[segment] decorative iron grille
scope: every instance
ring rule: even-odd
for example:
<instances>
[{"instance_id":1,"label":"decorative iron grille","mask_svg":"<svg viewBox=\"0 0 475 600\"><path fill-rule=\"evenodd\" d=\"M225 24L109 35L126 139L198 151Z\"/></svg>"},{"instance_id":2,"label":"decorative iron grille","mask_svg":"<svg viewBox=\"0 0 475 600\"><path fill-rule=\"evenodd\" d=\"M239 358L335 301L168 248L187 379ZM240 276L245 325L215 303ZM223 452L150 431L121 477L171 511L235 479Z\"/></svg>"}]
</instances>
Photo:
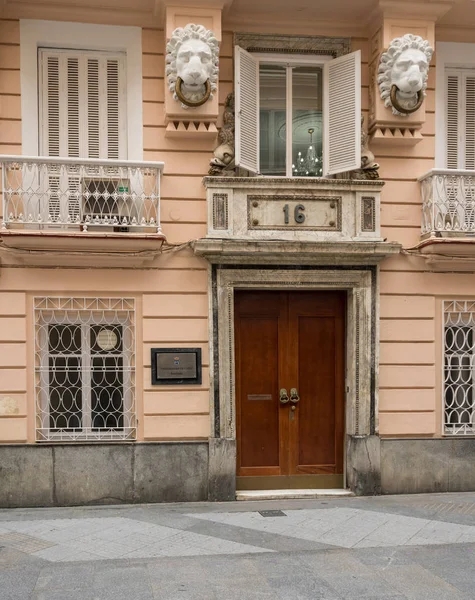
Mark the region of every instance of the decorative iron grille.
<instances>
[{"instance_id":1,"label":"decorative iron grille","mask_svg":"<svg viewBox=\"0 0 475 600\"><path fill-rule=\"evenodd\" d=\"M43 297L34 299L35 329L35 368L36 428L38 441L110 440L134 440L136 435L135 398L135 301L129 298L53 297Z\"/></svg>"},{"instance_id":2,"label":"decorative iron grille","mask_svg":"<svg viewBox=\"0 0 475 600\"><path fill-rule=\"evenodd\" d=\"M125 232L144 232L153 233L161 231L159 217L160 175L164 163L152 163L110 160L46 157L2 156L0 160L3 174L3 229L66 229Z\"/></svg>"},{"instance_id":3,"label":"decorative iron grille","mask_svg":"<svg viewBox=\"0 0 475 600\"><path fill-rule=\"evenodd\" d=\"M432 170L421 178L422 200L422 234L467 234L475 234L475 171L464 171L451 169L449 170Z\"/></svg>"},{"instance_id":4,"label":"decorative iron grille","mask_svg":"<svg viewBox=\"0 0 475 600\"><path fill-rule=\"evenodd\" d=\"M475 335L475 301L444 301L443 305L444 315L444 402L444 430L447 435L471 435L475 433L474 377Z\"/></svg>"}]
</instances>

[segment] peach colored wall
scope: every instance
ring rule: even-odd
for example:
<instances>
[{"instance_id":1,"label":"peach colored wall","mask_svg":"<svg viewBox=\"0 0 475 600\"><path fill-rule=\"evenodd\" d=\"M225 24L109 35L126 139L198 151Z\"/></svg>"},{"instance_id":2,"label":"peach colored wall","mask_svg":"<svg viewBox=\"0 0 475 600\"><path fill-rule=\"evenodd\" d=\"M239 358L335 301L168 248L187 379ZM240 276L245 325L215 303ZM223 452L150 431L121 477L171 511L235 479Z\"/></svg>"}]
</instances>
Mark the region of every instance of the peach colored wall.
<instances>
[{"instance_id":1,"label":"peach colored wall","mask_svg":"<svg viewBox=\"0 0 475 600\"><path fill-rule=\"evenodd\" d=\"M433 277L426 269L424 260L402 254L381 263L380 306L379 430L382 436L435 436L442 430L436 426L441 410L436 394L436 365L440 365L440 361L436 361L435 342L437 333L435 329L435 295L449 288L446 274L441 276L445 284L430 291L427 284ZM434 166L435 144L435 57L431 63L426 100L426 121L422 128L423 140L415 146L407 148L390 146L375 151L376 159L381 165L380 175L387 182L382 194L381 213L382 236L391 241L396 240L406 248L416 245L419 241L421 222L421 198L417 178Z\"/></svg>"},{"instance_id":2,"label":"peach colored wall","mask_svg":"<svg viewBox=\"0 0 475 600\"><path fill-rule=\"evenodd\" d=\"M162 254L148 270L108 269L25 269L11 260L2 265L0 304L0 440L7 442L34 441L34 402L31 377L32 337L32 295L133 295L138 299L137 330L140 346L137 353L138 375L137 395L140 440L206 438L209 434L209 397L207 263L192 255L190 249ZM475 298L475 281L472 275L428 272L423 259L401 255L384 261L381 266L381 321L379 418L380 434L390 436L440 436L441 427L440 376L440 298L444 295ZM157 29L143 29L143 81L144 159L164 161L161 215L163 229L170 243L183 243L206 234L206 204L202 178L206 171L215 141L181 140L165 137L164 106L164 32ZM426 122L422 128L423 140L412 148L389 147L375 152L386 185L383 191L381 214L383 237L400 242L407 248L418 243L421 223L420 193L417 178L434 165L435 127L435 59L431 65L426 105ZM18 21L2 20L0 26L0 153L21 153L21 132ZM203 386L151 387L150 382L150 347L177 346L201 346L204 360ZM221 49L219 99L221 113L227 93L233 90L232 32L224 31ZM362 50L362 110L368 115L368 40L357 36L352 41L353 50ZM440 39L454 41L454 36L442 30Z\"/></svg>"},{"instance_id":3,"label":"peach colored wall","mask_svg":"<svg viewBox=\"0 0 475 600\"><path fill-rule=\"evenodd\" d=\"M136 325L137 341L137 410L139 425L139 439L200 439L209 437L209 393L207 263L195 257L189 248L177 252L163 253L147 270L129 269L63 269L25 268L7 254L3 255L0 282L0 440L4 442L33 442L35 405L32 376L33 338L33 296L51 295L134 296L137 301ZM206 205L204 189L201 181L211 157L215 141L181 141L165 138L164 107L164 32L156 29L143 29L144 160L164 160L166 165L162 183L161 222L169 243L183 243L206 234ZM19 55L19 21L0 21L0 153L21 154L21 141ZM150 348L169 346L201 347L203 355L203 384L199 386L174 386L160 387L151 385ZM222 48L229 53L223 56L223 71L228 79L221 88L224 95L231 86L231 46L228 37Z\"/></svg>"},{"instance_id":4,"label":"peach colored wall","mask_svg":"<svg viewBox=\"0 0 475 600\"><path fill-rule=\"evenodd\" d=\"M21 154L21 118L20 95L20 38L19 21L0 19L0 154L10 153L15 154Z\"/></svg>"}]
</instances>

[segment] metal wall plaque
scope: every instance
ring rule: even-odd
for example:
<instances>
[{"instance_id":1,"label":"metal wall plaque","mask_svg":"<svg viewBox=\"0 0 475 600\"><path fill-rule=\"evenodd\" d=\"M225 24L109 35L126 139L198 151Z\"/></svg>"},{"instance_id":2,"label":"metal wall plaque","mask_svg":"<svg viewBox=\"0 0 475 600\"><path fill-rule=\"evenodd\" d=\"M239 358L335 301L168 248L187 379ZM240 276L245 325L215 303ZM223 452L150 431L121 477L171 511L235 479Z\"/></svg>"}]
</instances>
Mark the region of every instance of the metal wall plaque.
<instances>
[{"instance_id":1,"label":"metal wall plaque","mask_svg":"<svg viewBox=\"0 0 475 600\"><path fill-rule=\"evenodd\" d=\"M167 385L202 384L201 348L151 348L151 355L152 379L152 385Z\"/></svg>"},{"instance_id":2,"label":"metal wall plaque","mask_svg":"<svg viewBox=\"0 0 475 600\"><path fill-rule=\"evenodd\" d=\"M274 196L254 195L248 195L248 226L250 230L262 229L279 230L297 230L301 229L323 231L341 231L341 197L291 196L278 195Z\"/></svg>"}]
</instances>

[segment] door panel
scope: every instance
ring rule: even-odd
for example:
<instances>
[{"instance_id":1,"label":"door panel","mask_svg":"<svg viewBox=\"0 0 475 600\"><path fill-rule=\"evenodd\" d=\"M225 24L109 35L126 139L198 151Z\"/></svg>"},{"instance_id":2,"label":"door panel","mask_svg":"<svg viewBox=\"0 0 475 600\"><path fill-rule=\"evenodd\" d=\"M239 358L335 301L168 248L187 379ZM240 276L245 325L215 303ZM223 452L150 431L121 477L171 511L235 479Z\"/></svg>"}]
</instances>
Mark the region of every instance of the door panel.
<instances>
[{"instance_id":1,"label":"door panel","mask_svg":"<svg viewBox=\"0 0 475 600\"><path fill-rule=\"evenodd\" d=\"M281 295L267 292L237 292L235 300L236 350L236 390L237 428L240 432L238 439L238 467L241 475L279 475L281 467L280 447L281 437L280 414L278 410L279 372L279 340L281 336L279 329L282 322Z\"/></svg>"},{"instance_id":2,"label":"door panel","mask_svg":"<svg viewBox=\"0 0 475 600\"><path fill-rule=\"evenodd\" d=\"M298 359L298 390L301 398L298 409L298 453L294 467L298 473L298 466L311 465L322 465L333 464L335 460L334 452L335 402L334 394L335 386L334 353L334 319L330 317L299 317L298 322L298 338L299 342Z\"/></svg>"},{"instance_id":3,"label":"door panel","mask_svg":"<svg viewBox=\"0 0 475 600\"><path fill-rule=\"evenodd\" d=\"M279 476L279 486L293 487L298 478L313 477L327 480L330 475L334 481L342 481L343 465L344 401L344 342L345 292L272 292L238 291L235 298L236 378L236 411L238 450L238 475L250 481L249 476ZM300 399L283 403L279 401L279 391L285 387L289 395L291 388L296 388Z\"/></svg>"},{"instance_id":4,"label":"door panel","mask_svg":"<svg viewBox=\"0 0 475 600\"><path fill-rule=\"evenodd\" d=\"M265 466L279 466L279 424L278 413L275 409L276 391L278 385L278 358L275 350L278 340L278 319L259 317L242 317L240 325L240 360L246 376L241 386L241 427L243 434L241 438L241 465L246 467Z\"/></svg>"}]
</instances>

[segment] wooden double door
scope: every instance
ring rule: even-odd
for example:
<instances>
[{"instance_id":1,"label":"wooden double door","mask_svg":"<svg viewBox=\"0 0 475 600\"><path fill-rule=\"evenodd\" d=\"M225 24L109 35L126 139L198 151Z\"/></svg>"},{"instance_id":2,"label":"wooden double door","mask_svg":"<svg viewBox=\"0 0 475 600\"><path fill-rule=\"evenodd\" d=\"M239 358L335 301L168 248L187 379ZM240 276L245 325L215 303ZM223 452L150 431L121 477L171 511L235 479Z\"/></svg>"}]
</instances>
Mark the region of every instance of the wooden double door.
<instances>
[{"instance_id":1,"label":"wooden double door","mask_svg":"<svg viewBox=\"0 0 475 600\"><path fill-rule=\"evenodd\" d=\"M343 486L345 335L346 296L344 292L324 291L253 291L242 290L235 293L235 346L237 453L237 489L334 488Z\"/></svg>"}]
</instances>

